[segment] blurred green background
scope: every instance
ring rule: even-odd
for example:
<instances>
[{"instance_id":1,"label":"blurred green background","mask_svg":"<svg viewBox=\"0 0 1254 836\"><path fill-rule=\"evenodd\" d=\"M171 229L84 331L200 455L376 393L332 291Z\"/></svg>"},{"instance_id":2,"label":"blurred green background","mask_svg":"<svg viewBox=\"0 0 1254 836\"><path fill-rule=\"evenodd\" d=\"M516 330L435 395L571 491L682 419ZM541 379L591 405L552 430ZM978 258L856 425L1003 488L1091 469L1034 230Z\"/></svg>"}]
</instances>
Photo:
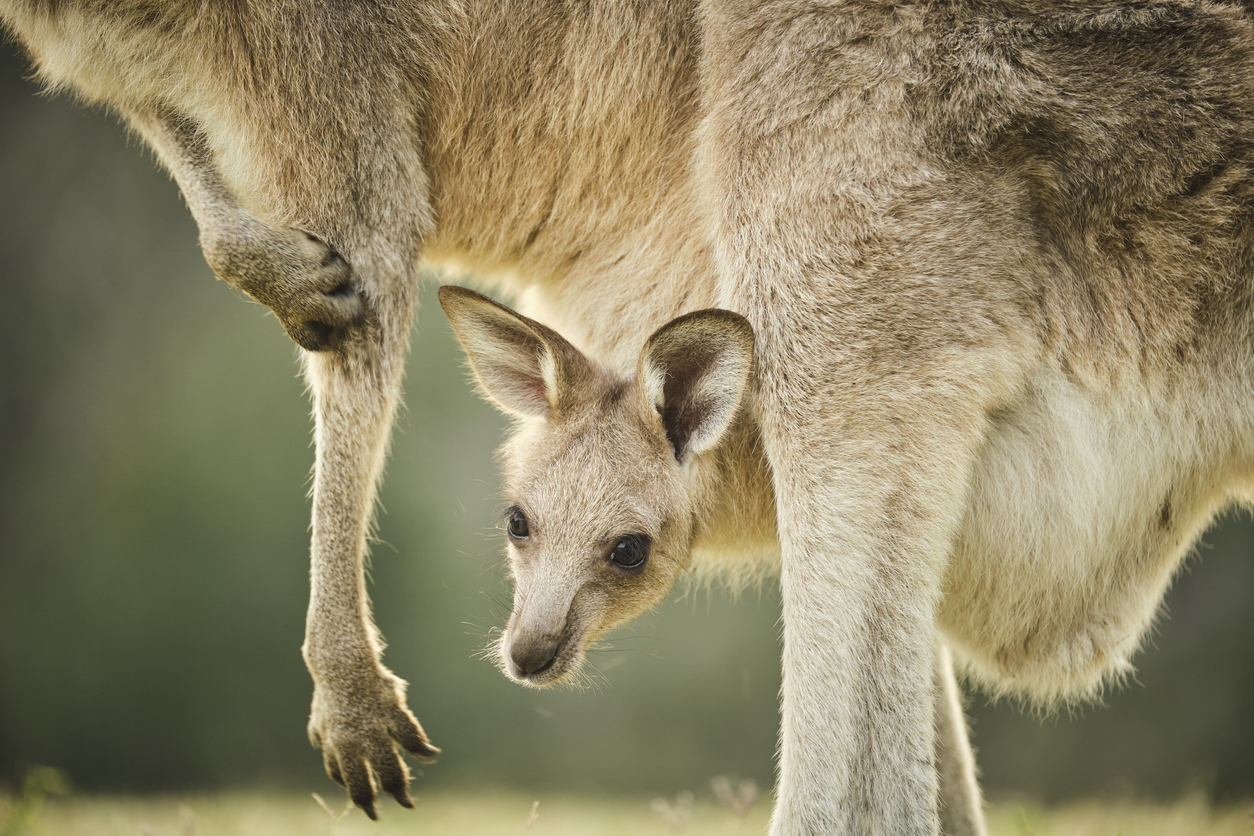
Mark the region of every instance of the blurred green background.
<instances>
[{"instance_id":1,"label":"blurred green background","mask_svg":"<svg viewBox=\"0 0 1254 836\"><path fill-rule=\"evenodd\" d=\"M62 767L85 790L133 792L247 787L328 789L303 730L311 687L299 655L306 601L311 421L292 345L268 311L213 278L197 247L195 227L174 186L110 116L39 96L15 48L0 48L0 696L0 783L12 784L31 763ZM771 784L778 683L778 594L772 587L731 600L723 593L689 592L615 637L611 649L593 655L604 684L588 691L534 692L509 683L477 654L508 613L492 455L504 425L464 380L459 350L434 299L434 281L424 295L407 382L407 399L382 495L381 542L374 547L372 596L392 669L411 682L410 704L446 754L422 772L415 790L503 786L581 792L672 792L729 773ZM1097 706L1044 722L973 695L975 741L989 795L1025 794L1046 800L1096 794L1175 796L1198 788L1219 798L1254 794L1254 536L1249 522L1231 517L1214 531L1174 588L1152 648L1138 658L1138 678Z\"/></svg>"}]
</instances>

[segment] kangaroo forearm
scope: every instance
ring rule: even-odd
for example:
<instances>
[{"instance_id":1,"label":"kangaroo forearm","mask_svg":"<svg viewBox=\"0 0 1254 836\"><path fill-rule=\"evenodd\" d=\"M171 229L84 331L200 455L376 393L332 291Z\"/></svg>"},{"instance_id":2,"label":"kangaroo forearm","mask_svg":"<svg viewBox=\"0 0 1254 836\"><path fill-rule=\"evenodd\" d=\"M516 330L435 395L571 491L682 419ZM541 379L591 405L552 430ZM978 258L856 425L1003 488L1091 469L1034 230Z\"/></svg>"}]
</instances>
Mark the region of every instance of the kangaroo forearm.
<instances>
[{"instance_id":1,"label":"kangaroo forearm","mask_svg":"<svg viewBox=\"0 0 1254 836\"><path fill-rule=\"evenodd\" d=\"M345 503L341 495L315 503L313 545L311 555L311 591L303 653L311 673L335 678L338 669L371 665L378 663L378 644L369 617L369 605L364 579L364 529L369 507L360 497Z\"/></svg>"},{"instance_id":2,"label":"kangaroo forearm","mask_svg":"<svg viewBox=\"0 0 1254 836\"><path fill-rule=\"evenodd\" d=\"M304 655L311 670L316 673L333 657L356 658L359 662L377 659L377 646L369 620L369 607L364 581L364 548L360 546L346 549L327 548L325 543L316 543L312 555L310 604L307 615Z\"/></svg>"},{"instance_id":3,"label":"kangaroo forearm","mask_svg":"<svg viewBox=\"0 0 1254 836\"><path fill-rule=\"evenodd\" d=\"M320 657L343 653L377 655L369 618L369 608L364 579L365 525L371 507L364 497L346 497L341 494L316 501L314 512L314 534L311 558L311 595L306 628L306 657L312 669Z\"/></svg>"},{"instance_id":4,"label":"kangaroo forearm","mask_svg":"<svg viewBox=\"0 0 1254 836\"><path fill-rule=\"evenodd\" d=\"M373 502L378 466L386 440L378 425L389 423L388 397L372 411L361 396L346 398L354 415L337 417L346 410L329 403L320 407L319 453L315 481L310 609L307 618L307 659L312 667L327 667L328 658L348 656L358 664L378 661L364 580L365 533ZM206 256L216 271L269 305L276 295L263 285L270 275L275 231L241 207L219 174L204 138L194 123L171 112L130 114L130 121L156 151L178 184L199 227ZM362 426L375 429L362 438ZM329 397L345 399L343 391ZM383 414L362 415L363 411Z\"/></svg>"},{"instance_id":5,"label":"kangaroo forearm","mask_svg":"<svg viewBox=\"0 0 1254 836\"><path fill-rule=\"evenodd\" d=\"M397 400L394 390L399 387L398 370L383 371L384 380L379 380L371 369L347 369L338 361L317 354L309 359L309 373L321 382L315 406L317 458L313 499L313 531L311 557L311 598L306 631L306 656L312 670L322 658L345 655L377 662L378 644L370 616L364 576L366 537L375 500L375 488L387 448L388 434Z\"/></svg>"}]
</instances>

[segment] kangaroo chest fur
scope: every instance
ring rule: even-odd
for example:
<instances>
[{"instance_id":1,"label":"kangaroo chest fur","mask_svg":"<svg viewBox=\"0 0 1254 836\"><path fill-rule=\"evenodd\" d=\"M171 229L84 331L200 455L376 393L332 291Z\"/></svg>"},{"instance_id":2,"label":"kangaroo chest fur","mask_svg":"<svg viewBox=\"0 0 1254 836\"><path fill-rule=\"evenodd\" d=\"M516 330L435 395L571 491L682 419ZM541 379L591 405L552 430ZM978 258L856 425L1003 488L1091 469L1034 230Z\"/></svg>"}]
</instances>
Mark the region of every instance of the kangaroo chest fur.
<instances>
[{"instance_id":1,"label":"kangaroo chest fur","mask_svg":"<svg viewBox=\"0 0 1254 836\"><path fill-rule=\"evenodd\" d=\"M1046 700L1091 696L1107 676L1122 676L1151 623L1173 575L1216 511L1247 491L1251 470L1249 378L1224 380L1228 393L1207 392L1217 381L1207 373L1194 369L1175 393L1164 393L1155 382L1138 381L1114 392L1086 388L1059 372L1043 375L1029 386L1021 400L993 419L970 485L966 514L951 555L938 621L970 670L997 692L1020 694Z\"/></svg>"},{"instance_id":2,"label":"kangaroo chest fur","mask_svg":"<svg viewBox=\"0 0 1254 836\"><path fill-rule=\"evenodd\" d=\"M966 509L949 557L937 623L971 673L994 691L1048 702L1092 696L1108 678L1125 675L1177 569L1215 513L1233 500L1249 501L1254 458L1249 416L1254 402L1246 373L1223 378L1204 368L1178 371L1173 393L1157 392L1155 383L1136 379L1115 391L1088 387L1059 369L1045 370L1024 389L1022 397L993 416L967 491ZM751 427L741 426L721 460L692 553L697 574L744 576L778 565L779 547L771 528L775 507L766 463Z\"/></svg>"}]
</instances>

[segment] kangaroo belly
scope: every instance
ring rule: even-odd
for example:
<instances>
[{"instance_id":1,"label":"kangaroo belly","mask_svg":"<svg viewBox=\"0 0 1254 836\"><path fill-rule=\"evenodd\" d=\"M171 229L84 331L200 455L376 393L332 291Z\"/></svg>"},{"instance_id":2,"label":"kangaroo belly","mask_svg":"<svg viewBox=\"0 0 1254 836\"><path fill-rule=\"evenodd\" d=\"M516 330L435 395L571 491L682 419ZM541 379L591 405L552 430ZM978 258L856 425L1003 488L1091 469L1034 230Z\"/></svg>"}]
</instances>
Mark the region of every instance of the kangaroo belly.
<instances>
[{"instance_id":1,"label":"kangaroo belly","mask_svg":"<svg viewBox=\"0 0 1254 836\"><path fill-rule=\"evenodd\" d=\"M997 691L1045 701L1091 696L1107 679L1125 674L1177 568L1207 523L1227 499L1237 473L1231 447L1193 398L1181 398L1171 407L1142 392L1117 396L1085 390L1060 373L1038 382L1016 407L995 417L972 480L970 503L947 572L939 623L974 675Z\"/></svg>"}]
</instances>

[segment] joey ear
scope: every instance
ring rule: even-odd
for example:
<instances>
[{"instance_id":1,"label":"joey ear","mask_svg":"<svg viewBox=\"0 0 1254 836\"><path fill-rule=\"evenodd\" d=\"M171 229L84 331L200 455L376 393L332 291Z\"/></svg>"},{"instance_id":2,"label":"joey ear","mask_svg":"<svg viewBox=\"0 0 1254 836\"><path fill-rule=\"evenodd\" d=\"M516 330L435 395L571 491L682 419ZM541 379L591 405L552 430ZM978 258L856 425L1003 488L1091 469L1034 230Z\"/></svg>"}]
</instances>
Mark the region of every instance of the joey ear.
<instances>
[{"instance_id":1,"label":"joey ear","mask_svg":"<svg viewBox=\"0 0 1254 836\"><path fill-rule=\"evenodd\" d=\"M441 286L438 297L469 360L483 393L505 411L519 416L552 417L558 415L579 382L592 374L591 364L578 350L553 330L471 290L454 286Z\"/></svg>"},{"instance_id":2,"label":"joey ear","mask_svg":"<svg viewBox=\"0 0 1254 836\"><path fill-rule=\"evenodd\" d=\"M744 398L753 364L754 336L752 328L745 318L727 310L708 309L681 316L659 329L648 341L642 353L637 372L648 407L660 416L677 459L681 461L715 446L733 421Z\"/></svg>"}]
</instances>

